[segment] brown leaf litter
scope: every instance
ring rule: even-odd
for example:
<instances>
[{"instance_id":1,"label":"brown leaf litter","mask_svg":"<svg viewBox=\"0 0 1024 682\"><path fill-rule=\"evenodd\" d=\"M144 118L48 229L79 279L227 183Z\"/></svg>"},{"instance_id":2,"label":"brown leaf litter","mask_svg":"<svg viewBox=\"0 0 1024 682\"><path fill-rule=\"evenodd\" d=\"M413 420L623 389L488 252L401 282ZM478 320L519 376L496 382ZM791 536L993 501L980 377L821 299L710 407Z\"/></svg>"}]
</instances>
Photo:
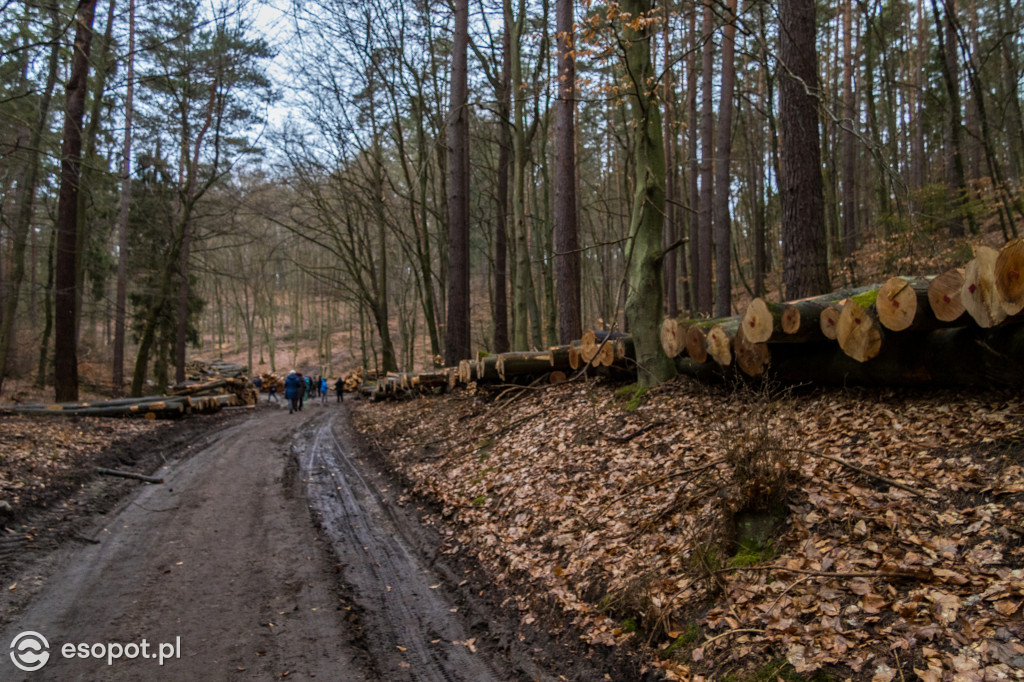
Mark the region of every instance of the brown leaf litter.
<instances>
[{"instance_id":1,"label":"brown leaf litter","mask_svg":"<svg viewBox=\"0 0 1024 682\"><path fill-rule=\"evenodd\" d=\"M797 394L703 386L679 379L654 391L633 412L602 383L571 383L536 392L512 392L493 402L483 391L357 407L358 425L410 484L406 497L434 500L441 510L430 518L447 540L443 552L472 554L509 588L524 624L537 621L539 604L553 602L592 646L637 646L668 679L739 679L769 664L805 676L821 671L843 680L1024 680L1024 406L1018 394L964 394L945 391L834 390ZM761 526L761 541L742 540L743 525Z\"/></svg>"}]
</instances>

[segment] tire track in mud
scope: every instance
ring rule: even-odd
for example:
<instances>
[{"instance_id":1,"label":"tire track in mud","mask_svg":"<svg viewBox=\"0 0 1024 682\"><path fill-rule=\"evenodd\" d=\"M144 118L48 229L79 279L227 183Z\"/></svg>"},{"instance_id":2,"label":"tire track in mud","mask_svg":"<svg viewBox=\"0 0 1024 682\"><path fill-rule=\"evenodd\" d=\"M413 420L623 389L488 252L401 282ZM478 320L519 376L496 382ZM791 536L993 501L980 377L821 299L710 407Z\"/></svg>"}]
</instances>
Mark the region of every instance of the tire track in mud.
<instances>
[{"instance_id":1,"label":"tire track in mud","mask_svg":"<svg viewBox=\"0 0 1024 682\"><path fill-rule=\"evenodd\" d=\"M436 589L441 582L409 548L396 521L381 498L352 462L349 451L337 438L334 431L335 417L332 413L317 428L311 441L297 442L295 446L311 506L328 536L341 563L344 580L352 587L364 630L364 640L383 679L419 682L480 682L503 679L485 657L472 650L472 645L453 605Z\"/></svg>"}]
</instances>

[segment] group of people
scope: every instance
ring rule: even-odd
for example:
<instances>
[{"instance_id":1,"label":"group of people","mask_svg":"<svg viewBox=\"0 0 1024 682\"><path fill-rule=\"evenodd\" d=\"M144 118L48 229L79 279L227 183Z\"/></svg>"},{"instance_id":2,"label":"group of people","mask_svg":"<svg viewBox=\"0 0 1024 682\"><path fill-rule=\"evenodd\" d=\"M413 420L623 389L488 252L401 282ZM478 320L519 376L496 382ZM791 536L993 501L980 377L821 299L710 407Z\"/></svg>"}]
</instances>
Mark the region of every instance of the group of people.
<instances>
[{"instance_id":1,"label":"group of people","mask_svg":"<svg viewBox=\"0 0 1024 682\"><path fill-rule=\"evenodd\" d=\"M291 369L284 382L284 397L288 401L290 414L301 409L306 401L319 397L322 404L326 404L329 392L327 377L308 377ZM343 402L344 381L341 377L334 384L337 402ZM272 401L278 402L276 382L272 381L268 387L268 403ZM258 376L252 380L258 393L262 387L262 380Z\"/></svg>"}]
</instances>

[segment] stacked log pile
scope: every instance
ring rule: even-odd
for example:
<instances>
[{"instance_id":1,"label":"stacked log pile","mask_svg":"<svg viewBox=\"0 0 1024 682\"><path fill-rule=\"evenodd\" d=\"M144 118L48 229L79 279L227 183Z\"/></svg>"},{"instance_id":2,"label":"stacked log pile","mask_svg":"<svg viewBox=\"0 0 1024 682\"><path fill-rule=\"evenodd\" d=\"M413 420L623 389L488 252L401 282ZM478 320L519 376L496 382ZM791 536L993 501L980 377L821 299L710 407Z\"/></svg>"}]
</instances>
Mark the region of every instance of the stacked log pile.
<instances>
[{"instance_id":1,"label":"stacked log pile","mask_svg":"<svg viewBox=\"0 0 1024 682\"><path fill-rule=\"evenodd\" d=\"M741 315L717 319L665 319L661 329L661 344L681 373L702 379L722 378L729 375L770 378L786 384L981 387L1018 386L1024 384L1024 239L1014 239L998 250L979 245L967 267L932 276L895 276L882 283L779 304L756 297ZM635 369L633 343L627 334L591 331L573 343L540 351L506 353L465 360L459 366L422 373L396 373L362 385L361 392L375 399L477 383L499 384L565 380L567 374L601 368Z\"/></svg>"},{"instance_id":2,"label":"stacked log pile","mask_svg":"<svg viewBox=\"0 0 1024 682\"><path fill-rule=\"evenodd\" d=\"M190 411L190 399L186 397L148 396L149 397L131 398L98 402L82 402L48 404L40 403L0 407L0 414L60 416L121 417L142 417L148 419L166 419L182 417Z\"/></svg>"},{"instance_id":3,"label":"stacked log pile","mask_svg":"<svg viewBox=\"0 0 1024 682\"><path fill-rule=\"evenodd\" d=\"M357 391L363 382L364 372L363 368L360 367L342 376L343 385L346 392L352 392ZM333 384L329 387L333 389Z\"/></svg>"},{"instance_id":4,"label":"stacked log pile","mask_svg":"<svg viewBox=\"0 0 1024 682\"><path fill-rule=\"evenodd\" d=\"M173 387L169 395L159 395L92 402L48 403L24 404L0 407L0 414L42 415L51 416L139 417L150 419L167 419L178 418L191 414L208 414L217 412L226 407L242 406L255 404L256 394L251 382L244 377L245 368L227 363L206 363L191 361L187 372L189 376L199 377L199 381L191 381Z\"/></svg>"},{"instance_id":5,"label":"stacked log pile","mask_svg":"<svg viewBox=\"0 0 1024 682\"><path fill-rule=\"evenodd\" d=\"M697 322L684 320L666 321L662 331L663 346L682 371L691 374L707 373L701 350L688 345L686 354L679 350L677 338L706 336L705 347L723 372L732 365L730 349L740 372L750 376L768 375L786 383L960 386L986 387L1019 385L1024 378L1024 288L1020 285L1024 263L1024 244L1018 239L1007 243L1000 252L984 246L976 248L974 259L962 270L952 270L932 277L893 277L880 284L789 303L773 303L755 298L741 317Z\"/></svg>"},{"instance_id":6,"label":"stacked log pile","mask_svg":"<svg viewBox=\"0 0 1024 682\"><path fill-rule=\"evenodd\" d=\"M221 361L204 362L200 361L191 361L188 366L189 381L173 386L170 392L172 396L188 396L192 404L193 411L203 413L217 411L222 408L255 405L258 399L255 387L246 375L247 367Z\"/></svg>"}]
</instances>

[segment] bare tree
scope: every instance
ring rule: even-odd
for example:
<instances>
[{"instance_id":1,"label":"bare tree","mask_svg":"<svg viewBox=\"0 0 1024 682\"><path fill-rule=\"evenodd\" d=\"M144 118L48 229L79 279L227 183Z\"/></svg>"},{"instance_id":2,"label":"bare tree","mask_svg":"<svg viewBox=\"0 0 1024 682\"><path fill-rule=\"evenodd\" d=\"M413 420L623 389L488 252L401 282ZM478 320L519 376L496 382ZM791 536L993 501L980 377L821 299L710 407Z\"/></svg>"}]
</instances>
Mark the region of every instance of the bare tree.
<instances>
[{"instance_id":1,"label":"bare tree","mask_svg":"<svg viewBox=\"0 0 1024 682\"><path fill-rule=\"evenodd\" d=\"M77 27L66 98L57 223L55 298L56 321L55 334L55 393L57 401L73 401L78 399L78 369L76 295L76 270L78 203L82 142L82 132L92 36L92 29L96 0L80 0L75 14Z\"/></svg>"},{"instance_id":2,"label":"bare tree","mask_svg":"<svg viewBox=\"0 0 1024 682\"><path fill-rule=\"evenodd\" d=\"M53 90L57 80L62 28L58 4L55 0L47 6L51 21L51 45L47 62L47 75L38 107L38 115L34 125L26 136L25 155L20 176L18 180L17 211L13 227L11 259L12 265L8 287L3 293L3 305L0 326L0 390L6 377L8 361L14 342L16 317L21 286L25 276L26 248L32 220L41 170L42 139L49 118ZM24 56L29 54L26 49Z\"/></svg>"},{"instance_id":3,"label":"bare tree","mask_svg":"<svg viewBox=\"0 0 1024 682\"><path fill-rule=\"evenodd\" d=\"M125 126L123 138L120 174L121 174L121 189L118 219L118 258L116 290L114 343L112 365L113 384L115 395L121 395L124 382L124 371L127 283L128 243L128 225L131 191L131 154L134 88L135 12L135 0L129 0L129 36L127 60L127 88L125 102Z\"/></svg>"},{"instance_id":4,"label":"bare tree","mask_svg":"<svg viewBox=\"0 0 1024 682\"><path fill-rule=\"evenodd\" d=\"M559 341L565 344L582 335L581 310L581 284L578 224L576 205L575 98L575 53L573 0L557 0L558 63L557 82L558 94L555 107L557 125L556 138L554 241Z\"/></svg>"},{"instance_id":5,"label":"bare tree","mask_svg":"<svg viewBox=\"0 0 1024 682\"><path fill-rule=\"evenodd\" d=\"M701 147L699 211L698 215L699 235L696 277L698 281L697 312L710 315L713 305L713 274L714 174L714 143L713 85L714 81L713 0L703 0L701 88L701 106L700 133ZM718 256L728 261L728 253Z\"/></svg>"},{"instance_id":6,"label":"bare tree","mask_svg":"<svg viewBox=\"0 0 1024 682\"><path fill-rule=\"evenodd\" d=\"M467 61L468 39L468 0L457 0L455 7L455 29L452 60L451 101L448 122L448 178L449 264L449 289L445 352L446 364L453 365L470 356L470 339L469 191L470 187L469 155L468 65Z\"/></svg>"},{"instance_id":7,"label":"bare tree","mask_svg":"<svg viewBox=\"0 0 1024 682\"><path fill-rule=\"evenodd\" d=\"M714 226L716 253L716 281L715 316L724 317L731 314L732 281L731 276L731 253L730 186L732 181L731 168L733 101L735 81L735 42L737 14L737 0L727 0L725 11L725 24L723 31L721 62L722 66L715 176L715 189Z\"/></svg>"}]
</instances>

